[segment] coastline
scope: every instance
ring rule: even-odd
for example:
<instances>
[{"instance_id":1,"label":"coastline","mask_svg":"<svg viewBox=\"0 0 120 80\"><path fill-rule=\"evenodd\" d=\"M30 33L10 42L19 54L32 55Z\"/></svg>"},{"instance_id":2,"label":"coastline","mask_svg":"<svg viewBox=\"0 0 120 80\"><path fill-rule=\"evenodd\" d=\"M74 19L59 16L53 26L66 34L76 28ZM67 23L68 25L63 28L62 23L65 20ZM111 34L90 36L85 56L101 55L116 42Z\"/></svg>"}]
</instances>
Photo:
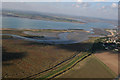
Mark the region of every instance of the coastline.
<instances>
[{"instance_id":1,"label":"coastline","mask_svg":"<svg viewBox=\"0 0 120 80\"><path fill-rule=\"evenodd\" d=\"M33 19L33 20L43 20L44 21L45 20L45 21L55 21L55 22L68 22L68 23L79 23L79 24L86 24L86 22L78 21L77 20L72 20L72 19L69 20L68 18L68 21L67 21L67 19L65 18L66 20L54 20L54 19L50 19L48 18L46 19L46 18L41 18L41 17L40 18L36 18L37 17L13 16L13 15L5 15L3 14L3 17L27 18L26 19ZM38 17L39 17L39 16Z\"/></svg>"},{"instance_id":2,"label":"coastline","mask_svg":"<svg viewBox=\"0 0 120 80\"><path fill-rule=\"evenodd\" d=\"M68 44L79 43L89 39L91 37L101 37L100 35L96 35L87 31L83 30L79 29L81 30L70 29L72 30L63 30L47 29L16 29L8 28L4 28L2 29L1 29L3 33L3 35L6 35L14 37L23 39L27 40L41 43L56 44Z\"/></svg>"}]
</instances>

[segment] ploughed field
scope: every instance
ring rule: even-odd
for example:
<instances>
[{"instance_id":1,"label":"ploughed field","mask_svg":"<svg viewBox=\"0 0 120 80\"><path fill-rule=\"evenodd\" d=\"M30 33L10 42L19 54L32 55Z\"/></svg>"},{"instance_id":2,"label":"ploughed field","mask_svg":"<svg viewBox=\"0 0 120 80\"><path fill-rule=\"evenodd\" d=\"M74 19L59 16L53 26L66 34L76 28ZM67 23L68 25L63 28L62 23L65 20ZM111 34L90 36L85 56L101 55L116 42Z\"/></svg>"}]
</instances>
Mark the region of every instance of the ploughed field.
<instances>
[{"instance_id":1,"label":"ploughed field","mask_svg":"<svg viewBox=\"0 0 120 80\"><path fill-rule=\"evenodd\" d=\"M119 74L118 71L118 54L111 51L106 52L108 51L104 52L97 52L96 51L95 56L99 59L105 64L117 75Z\"/></svg>"}]
</instances>

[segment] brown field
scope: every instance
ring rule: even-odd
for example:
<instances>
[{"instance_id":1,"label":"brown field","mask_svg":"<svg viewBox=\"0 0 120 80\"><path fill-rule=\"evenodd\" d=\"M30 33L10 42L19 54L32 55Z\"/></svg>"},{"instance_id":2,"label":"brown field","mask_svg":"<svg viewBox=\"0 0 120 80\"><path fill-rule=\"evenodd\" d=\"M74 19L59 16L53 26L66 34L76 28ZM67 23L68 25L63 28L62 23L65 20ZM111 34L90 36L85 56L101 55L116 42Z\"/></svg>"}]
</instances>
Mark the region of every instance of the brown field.
<instances>
[{"instance_id":1,"label":"brown field","mask_svg":"<svg viewBox=\"0 0 120 80\"><path fill-rule=\"evenodd\" d=\"M32 74L36 72L39 72L48 68L51 66L52 66L56 63L57 63L70 56L73 55L73 52L68 51L63 49L59 49L51 45L45 45L29 42L22 40L15 40L11 39L13 40L3 40L3 67L4 65L3 70L3 76L5 75L4 73L8 74L8 76L12 76L12 78L14 74L14 77L21 77L23 76L19 74L25 73L25 74L23 74L24 77L25 75L26 74L26 76ZM28 73L30 74L27 74Z\"/></svg>"},{"instance_id":2,"label":"brown field","mask_svg":"<svg viewBox=\"0 0 120 80\"><path fill-rule=\"evenodd\" d=\"M92 55L92 56L89 57L83 61L82 61L75 66L75 67L68 71L58 77L59 78L115 78L115 76L112 72L107 69L106 68L97 58Z\"/></svg>"},{"instance_id":3,"label":"brown field","mask_svg":"<svg viewBox=\"0 0 120 80\"><path fill-rule=\"evenodd\" d=\"M4 40L3 41L3 77L28 77L26 76L31 75L37 73L46 69L50 67L67 58L68 57L69 57L75 53L72 52L64 49L60 49L54 46L50 45L45 45L37 43L28 42L23 40L10 39L6 39Z\"/></svg>"},{"instance_id":4,"label":"brown field","mask_svg":"<svg viewBox=\"0 0 120 80\"><path fill-rule=\"evenodd\" d=\"M98 58L105 64L113 71L118 75L118 54L116 54L112 52L99 52L94 55Z\"/></svg>"},{"instance_id":5,"label":"brown field","mask_svg":"<svg viewBox=\"0 0 120 80\"><path fill-rule=\"evenodd\" d=\"M55 65L69 57L73 55L77 52L83 52L90 48L96 38L88 40L84 42L78 43L80 44L60 45L55 45L45 44L33 42L27 41L20 39L15 38L8 36L3 36L2 41L2 52L2 58L3 60L2 65L3 63L2 70L3 70L2 73L3 78L22 78L27 77L34 74L38 73L47 69ZM23 31L10 30L6 30L2 32L4 33L13 34L21 35L26 36L28 36L21 33Z\"/></svg>"}]
</instances>

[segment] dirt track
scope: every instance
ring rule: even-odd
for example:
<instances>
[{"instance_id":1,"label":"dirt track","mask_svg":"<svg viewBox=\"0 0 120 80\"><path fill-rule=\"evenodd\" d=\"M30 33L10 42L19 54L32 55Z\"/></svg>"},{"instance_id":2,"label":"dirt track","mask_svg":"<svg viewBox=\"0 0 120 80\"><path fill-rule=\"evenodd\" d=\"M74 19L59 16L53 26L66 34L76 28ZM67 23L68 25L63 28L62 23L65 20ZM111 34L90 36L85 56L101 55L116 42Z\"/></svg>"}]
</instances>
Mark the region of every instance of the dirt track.
<instances>
[{"instance_id":1,"label":"dirt track","mask_svg":"<svg viewBox=\"0 0 120 80\"><path fill-rule=\"evenodd\" d=\"M114 72L118 75L118 54L117 54L110 52L100 52L102 53L97 53L94 55L98 58L105 64Z\"/></svg>"}]
</instances>

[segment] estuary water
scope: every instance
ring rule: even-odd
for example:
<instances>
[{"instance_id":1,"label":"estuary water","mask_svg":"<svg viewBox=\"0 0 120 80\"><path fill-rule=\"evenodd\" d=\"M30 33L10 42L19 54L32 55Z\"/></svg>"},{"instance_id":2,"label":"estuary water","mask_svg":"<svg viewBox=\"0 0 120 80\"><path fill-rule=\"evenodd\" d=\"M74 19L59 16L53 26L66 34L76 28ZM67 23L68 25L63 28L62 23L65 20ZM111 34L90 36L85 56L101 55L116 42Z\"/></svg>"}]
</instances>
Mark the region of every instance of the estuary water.
<instances>
[{"instance_id":1,"label":"estuary water","mask_svg":"<svg viewBox=\"0 0 120 80\"><path fill-rule=\"evenodd\" d=\"M88 22L85 24L74 23L64 22L47 21L45 20L37 20L24 18L12 17L2 17L2 28L10 28L25 29L80 29L89 30L89 31L93 28L109 29L111 29L115 28L115 26L113 24L107 23L96 22L92 23L93 22Z\"/></svg>"},{"instance_id":2,"label":"estuary water","mask_svg":"<svg viewBox=\"0 0 120 80\"><path fill-rule=\"evenodd\" d=\"M91 35L87 36L87 35L83 38L80 37L82 36L77 36L81 38L82 39L74 40L69 39L66 37L70 34L66 33L60 33L59 35L59 39L53 40L49 40L47 39L43 40L39 39L29 38L17 35L9 34L0 34L1 35L11 36L15 38L22 39L29 41L31 41L41 43L55 44L69 44L78 43L89 39L89 37L94 37ZM83 35L84 35L84 34L83 33Z\"/></svg>"},{"instance_id":3,"label":"estuary water","mask_svg":"<svg viewBox=\"0 0 120 80\"><path fill-rule=\"evenodd\" d=\"M89 22L85 24L74 23L62 22L49 21L41 20L37 20L24 18L12 17L2 17L2 28L10 28L25 29L80 29L89 30L89 32L92 28L111 29L115 28L116 27L112 24L108 23L100 23L96 22L96 23ZM7 35L12 36L18 38L20 38L26 40L38 42L42 43L57 44L67 44L78 43L89 39L89 37L94 37L93 35L89 34L86 32L67 32L61 33L57 36L59 37L55 37L55 35L58 33L43 33L45 32L40 33L24 32L25 34L34 35L38 35L40 36L41 35L46 37L43 39L39 39L29 38L17 35L7 34L0 34L3 35Z\"/></svg>"}]
</instances>

